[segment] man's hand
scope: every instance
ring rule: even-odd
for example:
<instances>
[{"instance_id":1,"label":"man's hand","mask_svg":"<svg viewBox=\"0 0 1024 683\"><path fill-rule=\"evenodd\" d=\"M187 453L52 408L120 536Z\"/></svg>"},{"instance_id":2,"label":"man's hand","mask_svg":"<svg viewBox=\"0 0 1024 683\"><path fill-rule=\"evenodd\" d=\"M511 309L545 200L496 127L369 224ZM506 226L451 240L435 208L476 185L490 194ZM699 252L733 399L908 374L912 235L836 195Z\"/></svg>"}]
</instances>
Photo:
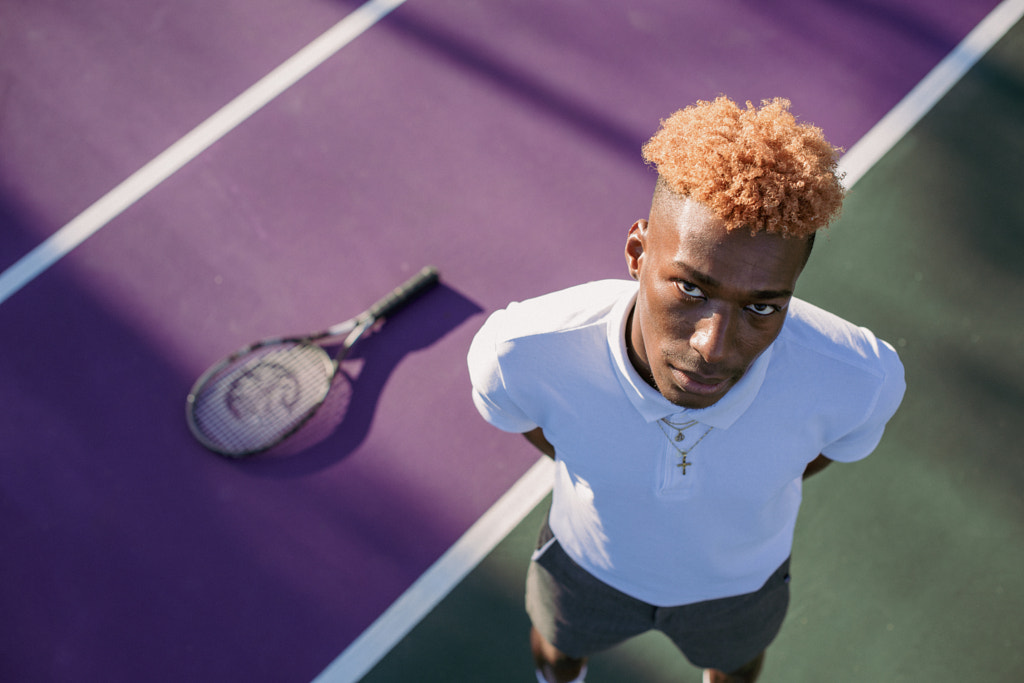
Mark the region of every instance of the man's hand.
<instances>
[{"instance_id":1,"label":"man's hand","mask_svg":"<svg viewBox=\"0 0 1024 683\"><path fill-rule=\"evenodd\" d=\"M526 439L544 454L553 459L555 458L555 450L553 445L548 442L543 433L542 429L539 427L531 431L523 434Z\"/></svg>"}]
</instances>

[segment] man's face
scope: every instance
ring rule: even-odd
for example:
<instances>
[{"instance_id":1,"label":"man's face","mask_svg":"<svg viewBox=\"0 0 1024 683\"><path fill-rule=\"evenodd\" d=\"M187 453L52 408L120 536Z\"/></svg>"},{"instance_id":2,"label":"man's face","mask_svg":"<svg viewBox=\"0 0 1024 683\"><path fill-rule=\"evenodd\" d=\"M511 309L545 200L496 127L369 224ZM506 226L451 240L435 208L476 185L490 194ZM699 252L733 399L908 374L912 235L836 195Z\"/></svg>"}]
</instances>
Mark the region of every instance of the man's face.
<instances>
[{"instance_id":1,"label":"man's face","mask_svg":"<svg viewBox=\"0 0 1024 683\"><path fill-rule=\"evenodd\" d=\"M809 246L806 240L761 233L754 235L743 229L730 232L702 205L689 199L674 197L656 202L648 221L639 221L630 228L626 248L627 265L639 284L638 298L626 334L631 363L644 378L672 403L688 408L705 408L715 403L729 391L781 331L796 282L806 260Z\"/></svg>"}]
</instances>

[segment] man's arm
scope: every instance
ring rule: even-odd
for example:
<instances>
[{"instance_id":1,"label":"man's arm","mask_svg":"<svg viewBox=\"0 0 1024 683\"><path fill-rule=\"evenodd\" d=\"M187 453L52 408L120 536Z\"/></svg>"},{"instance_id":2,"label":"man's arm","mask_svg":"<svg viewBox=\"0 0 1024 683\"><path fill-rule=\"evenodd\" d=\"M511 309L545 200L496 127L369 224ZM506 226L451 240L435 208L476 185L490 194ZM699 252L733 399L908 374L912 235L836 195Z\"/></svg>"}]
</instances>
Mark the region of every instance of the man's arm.
<instances>
[{"instance_id":1,"label":"man's arm","mask_svg":"<svg viewBox=\"0 0 1024 683\"><path fill-rule=\"evenodd\" d=\"M531 431L523 434L526 439L544 454L553 459L555 458L555 450L552 444L548 442L543 433L542 429L539 427Z\"/></svg>"},{"instance_id":2,"label":"man's arm","mask_svg":"<svg viewBox=\"0 0 1024 683\"><path fill-rule=\"evenodd\" d=\"M803 479L805 480L811 476L821 471L833 462L832 460L823 455L820 455L808 464L803 474Z\"/></svg>"}]
</instances>

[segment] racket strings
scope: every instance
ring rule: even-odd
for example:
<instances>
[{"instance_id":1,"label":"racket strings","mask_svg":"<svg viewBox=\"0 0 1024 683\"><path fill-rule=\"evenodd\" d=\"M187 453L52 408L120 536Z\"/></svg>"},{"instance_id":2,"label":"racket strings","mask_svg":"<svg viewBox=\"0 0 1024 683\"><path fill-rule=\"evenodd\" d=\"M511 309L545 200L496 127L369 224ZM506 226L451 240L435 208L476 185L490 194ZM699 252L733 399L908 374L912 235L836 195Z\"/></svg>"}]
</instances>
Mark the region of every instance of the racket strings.
<instances>
[{"instance_id":1,"label":"racket strings","mask_svg":"<svg viewBox=\"0 0 1024 683\"><path fill-rule=\"evenodd\" d=\"M244 455L269 449L299 429L322 404L330 388L335 366L322 348L307 344L285 342L258 348L229 360L199 383L191 397L191 423L195 432L214 450L231 455Z\"/></svg>"}]
</instances>

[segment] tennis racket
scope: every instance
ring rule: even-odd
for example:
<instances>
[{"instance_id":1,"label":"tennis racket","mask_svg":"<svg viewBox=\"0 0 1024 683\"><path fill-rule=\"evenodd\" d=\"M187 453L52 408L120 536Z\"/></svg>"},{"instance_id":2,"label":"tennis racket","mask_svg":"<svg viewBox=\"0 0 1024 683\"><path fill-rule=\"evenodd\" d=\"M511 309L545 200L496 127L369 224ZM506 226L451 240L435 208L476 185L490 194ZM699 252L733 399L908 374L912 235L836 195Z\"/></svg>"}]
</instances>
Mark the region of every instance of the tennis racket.
<instances>
[{"instance_id":1,"label":"tennis racket","mask_svg":"<svg viewBox=\"0 0 1024 683\"><path fill-rule=\"evenodd\" d=\"M439 275L435 267L425 267L412 278L392 291L358 316L311 335L292 338L270 338L241 348L212 366L197 379L186 399L187 422L192 433L199 442L211 451L230 458L242 458L270 450L301 430L325 404L342 361L359 339L379 321L388 317L438 283ZM333 357L322 347L343 337L340 348Z\"/></svg>"}]
</instances>

